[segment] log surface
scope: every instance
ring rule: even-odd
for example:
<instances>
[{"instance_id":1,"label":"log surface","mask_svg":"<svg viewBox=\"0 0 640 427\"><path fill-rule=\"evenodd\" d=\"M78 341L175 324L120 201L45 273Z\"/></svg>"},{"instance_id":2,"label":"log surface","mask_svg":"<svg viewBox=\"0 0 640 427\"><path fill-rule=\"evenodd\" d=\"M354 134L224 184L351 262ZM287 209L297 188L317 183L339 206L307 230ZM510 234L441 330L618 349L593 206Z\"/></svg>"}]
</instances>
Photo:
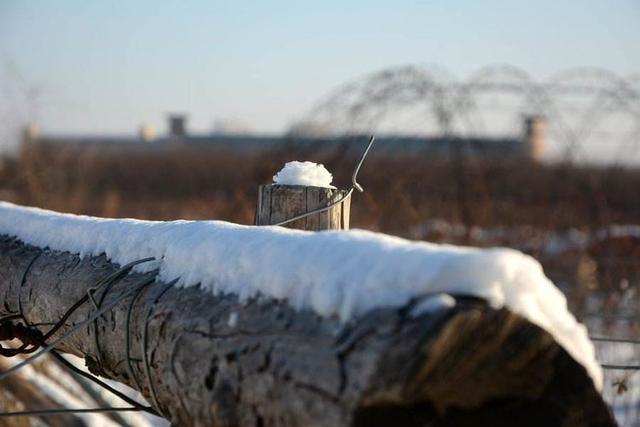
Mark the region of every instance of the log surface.
<instances>
[{"instance_id":1,"label":"log surface","mask_svg":"<svg viewBox=\"0 0 640 427\"><path fill-rule=\"evenodd\" d=\"M475 299L459 298L454 309L411 316L412 304L400 309L377 309L346 325L334 319L321 318L309 311L295 311L282 302L252 300L242 303L232 296L215 296L196 287L180 289L155 281L135 298L127 297L97 321L97 334L93 324L82 328L59 346L60 350L85 358L90 371L138 389L154 404L149 384L154 383L157 394L157 409L175 425L264 427L277 426L339 427L344 426L540 426L615 426L609 411L582 366L576 363L546 332L506 310L496 310ZM21 311L31 324L55 322L100 279L119 269L103 256L80 258L74 254L35 248L10 237L0 235L0 316ZM155 273L132 273L115 283L102 302L107 304ZM95 310L86 303L66 321L61 334L88 317ZM127 312L131 305L130 354L134 377L128 372L126 341ZM142 347L146 323L148 327L149 372L144 369ZM169 289L154 303L164 289Z\"/></svg>"},{"instance_id":2,"label":"log surface","mask_svg":"<svg viewBox=\"0 0 640 427\"><path fill-rule=\"evenodd\" d=\"M348 192L343 190L319 187L291 185L284 185L268 184L259 186L256 216L256 225L272 225L316 209L323 208L338 200ZM311 215L284 225L284 227L315 231L335 229L349 229L350 203L351 198L349 197L339 204L324 212Z\"/></svg>"}]
</instances>

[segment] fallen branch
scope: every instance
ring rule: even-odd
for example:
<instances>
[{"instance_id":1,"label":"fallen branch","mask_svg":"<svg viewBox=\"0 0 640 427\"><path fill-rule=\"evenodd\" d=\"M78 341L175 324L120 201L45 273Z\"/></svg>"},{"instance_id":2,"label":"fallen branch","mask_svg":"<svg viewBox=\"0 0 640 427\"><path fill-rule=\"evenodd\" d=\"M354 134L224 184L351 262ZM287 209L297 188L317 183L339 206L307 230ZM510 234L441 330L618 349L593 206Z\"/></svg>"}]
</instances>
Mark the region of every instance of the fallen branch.
<instances>
[{"instance_id":1,"label":"fallen branch","mask_svg":"<svg viewBox=\"0 0 640 427\"><path fill-rule=\"evenodd\" d=\"M382 308L371 311L348 324L307 311L297 311L281 301L253 299L242 304L233 296L215 296L196 287L181 289L156 281L154 273L130 273L94 294L101 307L116 303L113 308L76 331L55 348L84 358L91 373L117 380L141 391L157 411L177 425L228 426L360 426L523 425L603 426L614 425L609 411L583 367L572 359L545 331L505 309L494 310L478 299L459 298L455 308L411 315L416 301L400 309ZM95 284L120 268L102 256L80 258L77 254L35 248L9 236L0 237L0 316L20 313L44 335ZM79 306L47 342L66 334L97 311L90 301Z\"/></svg>"}]
</instances>

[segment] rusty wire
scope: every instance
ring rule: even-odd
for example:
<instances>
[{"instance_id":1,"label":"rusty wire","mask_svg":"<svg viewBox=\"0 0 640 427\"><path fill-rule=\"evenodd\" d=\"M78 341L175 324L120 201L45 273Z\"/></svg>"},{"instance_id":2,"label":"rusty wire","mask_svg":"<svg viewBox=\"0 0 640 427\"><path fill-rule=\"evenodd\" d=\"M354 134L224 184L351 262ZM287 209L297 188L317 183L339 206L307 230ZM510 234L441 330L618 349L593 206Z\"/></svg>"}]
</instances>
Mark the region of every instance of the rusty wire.
<instances>
[{"instance_id":1,"label":"rusty wire","mask_svg":"<svg viewBox=\"0 0 640 427\"><path fill-rule=\"evenodd\" d=\"M83 327L91 322L95 322L96 352L100 352L97 337L97 319L105 313L113 308L121 301L135 293L128 308L127 325L127 354L129 366L129 327L130 313L137 297L144 288L155 281L155 277L146 278L130 290L122 294L111 303L101 306L107 294L116 281L126 276L136 265L154 260L154 258L147 258L135 261L124 266L99 281L81 298L68 309L58 322L54 323L51 329L45 334L28 323L22 312L20 293L29 271L43 251L39 251L30 261L21 278L18 296L19 313L12 313L0 319L0 340L10 340L16 338L23 343L18 349L4 348L0 347L0 355L10 357L20 354L32 353L41 348L38 352L28 357L0 374L0 381L49 352L67 368L71 371L88 379L133 406L130 407L68 408L0 413L0 417L54 415L74 413L137 411L145 411L155 415L160 415L153 407L143 405L115 389L89 373L76 367L67 360L55 350L56 346ZM88 318L76 324L67 332L51 342L47 342L64 324L73 313L87 301L91 301L96 309ZM94 293L105 286L105 288L98 302L94 299ZM154 300L154 305L162 295L176 281L172 281ZM150 377L149 380L152 394L156 403L155 388ZM25 323L13 324L14 320L21 320ZM146 340L142 346L146 353ZM135 382L139 386L137 377L133 376Z\"/></svg>"}]
</instances>

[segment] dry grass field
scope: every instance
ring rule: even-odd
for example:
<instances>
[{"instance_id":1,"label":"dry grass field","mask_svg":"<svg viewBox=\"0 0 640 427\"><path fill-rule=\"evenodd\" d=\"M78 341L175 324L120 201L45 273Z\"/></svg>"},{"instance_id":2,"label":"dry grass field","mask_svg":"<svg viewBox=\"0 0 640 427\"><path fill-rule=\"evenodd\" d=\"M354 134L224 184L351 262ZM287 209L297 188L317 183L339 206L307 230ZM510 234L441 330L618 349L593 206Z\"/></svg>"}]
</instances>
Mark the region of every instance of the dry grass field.
<instances>
[{"instance_id":1,"label":"dry grass field","mask_svg":"<svg viewBox=\"0 0 640 427\"><path fill-rule=\"evenodd\" d=\"M582 166L568 163L538 164L522 160L471 157L431 158L425 154L409 156L383 156L374 150L364 165L359 178L366 192L354 195L352 203L352 226L418 239L459 244L512 246L530 253L542 261L549 275L565 289L599 288L609 291L635 283L640 267L640 236L607 236L607 230L614 224L640 224L640 202L636 194L640 185L640 170L617 167ZM181 145L152 148L87 147L32 145L25 148L17 159L6 159L0 175L0 196L6 200L65 212L111 217L131 217L163 220L178 219L217 219L246 224L253 223L258 183L268 183L286 161L297 159L324 163L334 174L334 184L348 188L356 158L341 151L303 151L290 147L264 154ZM564 253L559 258L558 244Z\"/></svg>"},{"instance_id":2,"label":"dry grass field","mask_svg":"<svg viewBox=\"0 0 640 427\"><path fill-rule=\"evenodd\" d=\"M537 164L515 159L445 158L433 159L426 155L384 157L374 152L363 166L359 180L367 191L354 195L352 223L355 227L373 229L405 236L428 220L439 219L466 226L497 227L530 226L547 230L571 229L591 230L612 224L640 223L640 205L636 192L640 185L640 170L617 167L580 166L569 164ZM130 150L37 146L23 151L18 160L7 160L0 176L0 190L3 199L68 212L115 217L134 217L165 220L174 218L219 219L242 223L252 223L258 184L267 183L286 161L295 159L323 162L334 175L334 184L347 188L356 159L339 153L307 152L289 149L264 155L184 146L169 147L161 150Z\"/></svg>"},{"instance_id":3,"label":"dry grass field","mask_svg":"<svg viewBox=\"0 0 640 427\"><path fill-rule=\"evenodd\" d=\"M640 293L640 200L637 195L640 187L640 169L588 166L565 163L539 164L513 159L483 159L475 157L431 158L425 155L387 157L373 151L358 177L366 192L354 195L352 203L352 227L370 229L411 238L437 242L485 246L510 246L524 251L539 259L548 275L567 295L571 310L588 325L592 335L635 338L640 337ZM65 212L111 217L131 217L163 220L178 219L217 219L249 224L253 223L258 183L268 183L287 160L308 160L324 163L334 175L334 184L347 188L357 159L343 152L301 151L290 147L267 155L190 146L170 146L151 149L84 148L41 146L27 146L18 158L4 158L0 172L0 199ZM634 371L605 371L605 397L621 420L633 420L640 416L640 378ZM640 356L640 345L604 342L596 344L600 360L634 364ZM630 392L619 393L620 384L625 384Z\"/></svg>"}]
</instances>

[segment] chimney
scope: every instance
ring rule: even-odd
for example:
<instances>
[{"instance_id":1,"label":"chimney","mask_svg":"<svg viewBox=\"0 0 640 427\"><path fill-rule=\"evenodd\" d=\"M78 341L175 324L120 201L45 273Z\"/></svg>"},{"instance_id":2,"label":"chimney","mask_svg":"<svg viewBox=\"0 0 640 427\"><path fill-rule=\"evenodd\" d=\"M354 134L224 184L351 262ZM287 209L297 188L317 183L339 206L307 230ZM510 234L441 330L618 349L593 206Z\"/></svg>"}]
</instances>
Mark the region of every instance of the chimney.
<instances>
[{"instance_id":1,"label":"chimney","mask_svg":"<svg viewBox=\"0 0 640 427\"><path fill-rule=\"evenodd\" d=\"M38 139L39 135L39 128L37 124L33 123L32 123L25 126L22 133L23 142L28 144L34 142Z\"/></svg>"},{"instance_id":2,"label":"chimney","mask_svg":"<svg viewBox=\"0 0 640 427\"><path fill-rule=\"evenodd\" d=\"M544 147L546 128L546 121L544 117L540 116L530 116L525 117L524 126L525 126L524 135L525 153L531 160L537 162L542 161L544 151Z\"/></svg>"},{"instance_id":3,"label":"chimney","mask_svg":"<svg viewBox=\"0 0 640 427\"><path fill-rule=\"evenodd\" d=\"M156 135L153 127L149 125L143 124L139 129L139 137L141 141L146 142L152 142L155 138Z\"/></svg>"},{"instance_id":4,"label":"chimney","mask_svg":"<svg viewBox=\"0 0 640 427\"><path fill-rule=\"evenodd\" d=\"M186 136L186 115L182 114L171 114L168 116L169 130L169 137L174 138L181 138Z\"/></svg>"},{"instance_id":5,"label":"chimney","mask_svg":"<svg viewBox=\"0 0 640 427\"><path fill-rule=\"evenodd\" d=\"M32 123L27 125L22 128L21 137L21 143L19 147L19 154L21 162L25 162L30 159L29 155L35 147L38 142L40 136L39 129L37 125Z\"/></svg>"}]
</instances>

